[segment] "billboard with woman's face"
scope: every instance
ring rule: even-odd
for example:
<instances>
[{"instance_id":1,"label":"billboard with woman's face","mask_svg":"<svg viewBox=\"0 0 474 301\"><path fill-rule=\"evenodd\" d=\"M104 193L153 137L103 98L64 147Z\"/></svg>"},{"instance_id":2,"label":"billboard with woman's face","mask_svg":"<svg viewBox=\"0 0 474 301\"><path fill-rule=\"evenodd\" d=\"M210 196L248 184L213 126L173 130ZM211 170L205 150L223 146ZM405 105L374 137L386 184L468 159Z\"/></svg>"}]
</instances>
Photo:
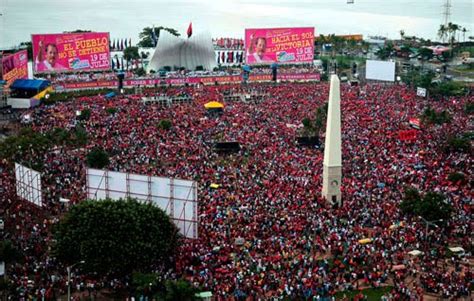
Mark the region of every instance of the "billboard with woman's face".
<instances>
[{"instance_id":1,"label":"billboard with woman's face","mask_svg":"<svg viewBox=\"0 0 474 301\"><path fill-rule=\"evenodd\" d=\"M89 32L84 33L48 34L42 34L32 35L32 39L34 67L33 69L35 73L61 72L87 71L98 70L111 70L109 42L109 33Z\"/></svg>"},{"instance_id":2,"label":"billboard with woman's face","mask_svg":"<svg viewBox=\"0 0 474 301\"><path fill-rule=\"evenodd\" d=\"M314 27L302 27L300 28L279 28L257 29L245 29L245 38L246 60L247 64L260 64L283 63L309 63L313 61L314 55Z\"/></svg>"}]
</instances>

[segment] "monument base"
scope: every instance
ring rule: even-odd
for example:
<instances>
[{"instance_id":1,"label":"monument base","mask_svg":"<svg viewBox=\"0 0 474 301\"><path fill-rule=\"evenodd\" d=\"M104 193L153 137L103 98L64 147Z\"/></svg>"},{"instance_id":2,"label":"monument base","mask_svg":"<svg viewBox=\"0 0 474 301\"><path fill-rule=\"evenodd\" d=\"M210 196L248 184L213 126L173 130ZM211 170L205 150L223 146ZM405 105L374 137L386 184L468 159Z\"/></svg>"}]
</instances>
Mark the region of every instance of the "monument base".
<instances>
[{"instance_id":1,"label":"monument base","mask_svg":"<svg viewBox=\"0 0 474 301\"><path fill-rule=\"evenodd\" d=\"M338 204L338 206L342 206L341 193L341 189L340 189L342 174L342 166L329 166L323 165L323 182L322 195L328 201L332 204Z\"/></svg>"}]
</instances>

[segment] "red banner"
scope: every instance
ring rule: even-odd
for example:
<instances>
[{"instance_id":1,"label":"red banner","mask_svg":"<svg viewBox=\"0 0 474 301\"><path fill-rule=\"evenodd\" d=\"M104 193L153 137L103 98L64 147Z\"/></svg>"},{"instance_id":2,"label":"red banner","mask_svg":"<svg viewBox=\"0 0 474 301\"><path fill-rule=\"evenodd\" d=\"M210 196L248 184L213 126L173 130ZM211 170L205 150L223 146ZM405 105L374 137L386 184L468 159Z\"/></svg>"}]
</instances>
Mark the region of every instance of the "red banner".
<instances>
[{"instance_id":1,"label":"red banner","mask_svg":"<svg viewBox=\"0 0 474 301\"><path fill-rule=\"evenodd\" d=\"M398 136L399 140L404 141L409 141L416 140L417 138L417 131L415 130L403 130L398 132Z\"/></svg>"},{"instance_id":2,"label":"red banner","mask_svg":"<svg viewBox=\"0 0 474 301\"><path fill-rule=\"evenodd\" d=\"M413 128L420 129L420 119L418 118L410 118L409 121L409 123Z\"/></svg>"},{"instance_id":3,"label":"red banner","mask_svg":"<svg viewBox=\"0 0 474 301\"><path fill-rule=\"evenodd\" d=\"M170 85L199 84L197 83L208 84L213 84L216 82L220 84L229 83L238 83L242 82L242 77L239 75L233 75L231 76L221 76L201 77L179 78L147 79L125 80L123 83L125 87L144 86L151 86L163 84ZM114 80L110 81L79 82L73 83L55 84L55 90L59 91L64 90L86 89L93 88L112 88L117 87L119 81ZM316 73L307 73L305 74L282 74L278 75L278 79L282 81L320 81L320 74ZM249 80L254 82L261 81L268 82L272 80L272 75L251 75Z\"/></svg>"},{"instance_id":4,"label":"red banner","mask_svg":"<svg viewBox=\"0 0 474 301\"><path fill-rule=\"evenodd\" d=\"M28 68L27 64L28 60L27 50L22 50L10 55L2 57L2 76L3 80L7 81L7 85L11 84L17 79L28 79Z\"/></svg>"}]
</instances>

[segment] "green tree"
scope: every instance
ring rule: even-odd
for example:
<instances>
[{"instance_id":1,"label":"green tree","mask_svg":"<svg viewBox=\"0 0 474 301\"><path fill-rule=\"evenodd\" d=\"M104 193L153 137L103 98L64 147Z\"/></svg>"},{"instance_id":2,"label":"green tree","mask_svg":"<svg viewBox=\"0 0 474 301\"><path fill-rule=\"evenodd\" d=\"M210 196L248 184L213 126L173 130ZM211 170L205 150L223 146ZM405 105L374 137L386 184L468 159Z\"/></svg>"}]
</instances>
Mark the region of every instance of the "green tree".
<instances>
[{"instance_id":1,"label":"green tree","mask_svg":"<svg viewBox=\"0 0 474 301\"><path fill-rule=\"evenodd\" d=\"M400 49L400 51L403 57L408 58L411 53L411 49L409 45L404 44Z\"/></svg>"},{"instance_id":2,"label":"green tree","mask_svg":"<svg viewBox=\"0 0 474 301\"><path fill-rule=\"evenodd\" d=\"M22 163L37 170L41 170L42 165L41 156L34 155L46 152L51 146L51 142L46 135L32 130L32 129L28 127L20 130L20 133L16 136L11 136L7 138L2 142L0 142L0 158L4 158L11 162L14 161Z\"/></svg>"},{"instance_id":3,"label":"green tree","mask_svg":"<svg viewBox=\"0 0 474 301\"><path fill-rule=\"evenodd\" d=\"M83 267L86 272L93 272L102 276L121 277L129 275L132 271L141 272L149 272L161 266L168 266L170 257L174 255L179 241L178 230L164 211L154 205L141 203L135 200L129 199L116 201L109 200L93 201L84 201L72 207L65 215L54 229L53 234L56 242L53 247L54 253L59 260L65 264L71 264L83 260L85 261Z\"/></svg>"},{"instance_id":4,"label":"green tree","mask_svg":"<svg viewBox=\"0 0 474 301\"><path fill-rule=\"evenodd\" d=\"M410 70L407 74L402 76L402 81L414 88L421 87L428 89L432 87L432 82L436 75L432 72L422 73L420 71L416 70Z\"/></svg>"},{"instance_id":5,"label":"green tree","mask_svg":"<svg viewBox=\"0 0 474 301\"><path fill-rule=\"evenodd\" d=\"M399 207L402 212L407 215L414 216L420 216L430 221L433 220L440 220L438 219L448 220L451 214L453 209L451 205L447 203L444 195L434 192L427 192L422 198L416 189L412 188L406 188L403 200L400 204Z\"/></svg>"},{"instance_id":6,"label":"green tree","mask_svg":"<svg viewBox=\"0 0 474 301\"><path fill-rule=\"evenodd\" d=\"M468 102L465 104L464 111L469 115L470 115L474 113L474 102Z\"/></svg>"},{"instance_id":7,"label":"green tree","mask_svg":"<svg viewBox=\"0 0 474 301\"><path fill-rule=\"evenodd\" d=\"M191 301L198 300L195 295L200 291L192 286L188 281L180 279L175 281L166 281L165 286L166 287L165 291L162 295L162 300L167 301L176 301L174 300Z\"/></svg>"},{"instance_id":8,"label":"green tree","mask_svg":"<svg viewBox=\"0 0 474 301\"><path fill-rule=\"evenodd\" d=\"M72 145L78 147L83 147L87 145L88 140L88 136L87 132L84 128L80 126L76 126L74 130L73 129Z\"/></svg>"},{"instance_id":9,"label":"green tree","mask_svg":"<svg viewBox=\"0 0 474 301\"><path fill-rule=\"evenodd\" d=\"M172 122L168 119L164 119L160 120L160 121L157 126L158 128L163 130L167 130L171 129L172 125Z\"/></svg>"},{"instance_id":10,"label":"green tree","mask_svg":"<svg viewBox=\"0 0 474 301\"><path fill-rule=\"evenodd\" d=\"M314 124L314 130L317 135L323 128L326 123L327 118L328 104L329 103L325 103L317 108L316 113Z\"/></svg>"},{"instance_id":11,"label":"green tree","mask_svg":"<svg viewBox=\"0 0 474 301\"><path fill-rule=\"evenodd\" d=\"M320 45L321 49L321 55L324 51L324 47L323 46L328 43L326 36L325 36L321 34L320 35L317 41L317 43Z\"/></svg>"},{"instance_id":12,"label":"green tree","mask_svg":"<svg viewBox=\"0 0 474 301\"><path fill-rule=\"evenodd\" d=\"M448 29L447 27L448 32L450 35L449 39L450 45L451 50L450 51L452 56L453 49L453 45L456 39L456 32L460 30L462 28L457 24L456 24L449 22L448 25Z\"/></svg>"},{"instance_id":13,"label":"green tree","mask_svg":"<svg viewBox=\"0 0 474 301\"><path fill-rule=\"evenodd\" d=\"M432 107L427 107L423 112L421 118L424 124L436 124L440 125L445 123L449 123L451 121L451 117L448 112L444 110L445 111L438 112L431 108Z\"/></svg>"},{"instance_id":14,"label":"green tree","mask_svg":"<svg viewBox=\"0 0 474 301\"><path fill-rule=\"evenodd\" d=\"M107 113L111 114L109 115L113 115L117 112L117 108L113 107L110 107L106 109Z\"/></svg>"},{"instance_id":15,"label":"green tree","mask_svg":"<svg viewBox=\"0 0 474 301\"><path fill-rule=\"evenodd\" d=\"M19 250L15 248L10 240L2 240L4 241L0 241L0 262L4 262L8 264L11 263L18 262L16 261L21 261L23 256L22 255Z\"/></svg>"},{"instance_id":16,"label":"green tree","mask_svg":"<svg viewBox=\"0 0 474 301\"><path fill-rule=\"evenodd\" d=\"M404 40L405 36L405 32L403 29L399 31L401 39L402 40Z\"/></svg>"},{"instance_id":17,"label":"green tree","mask_svg":"<svg viewBox=\"0 0 474 301\"><path fill-rule=\"evenodd\" d=\"M470 138L465 135L463 136L449 136L446 141L445 147L445 151L448 152L453 152L470 153L471 151L471 143Z\"/></svg>"},{"instance_id":18,"label":"green tree","mask_svg":"<svg viewBox=\"0 0 474 301\"><path fill-rule=\"evenodd\" d=\"M105 167L110 163L108 154L101 148L95 147L87 154L87 165L91 168L101 169Z\"/></svg>"},{"instance_id":19,"label":"green tree","mask_svg":"<svg viewBox=\"0 0 474 301\"><path fill-rule=\"evenodd\" d=\"M462 31L463 35L463 43L467 42L466 41L466 32L468 31L464 26L461 31Z\"/></svg>"},{"instance_id":20,"label":"green tree","mask_svg":"<svg viewBox=\"0 0 474 301\"><path fill-rule=\"evenodd\" d=\"M139 49L138 47L134 46L130 47L125 48L124 53L124 58L127 62L127 70L130 61L138 60L140 58Z\"/></svg>"},{"instance_id":21,"label":"green tree","mask_svg":"<svg viewBox=\"0 0 474 301\"><path fill-rule=\"evenodd\" d=\"M140 40L137 45L137 46L142 47L153 47L155 46L153 41L152 34L153 28L151 27L145 27L139 35ZM159 38L161 30L164 30L175 36L180 36L176 29L160 26L153 29L157 38Z\"/></svg>"},{"instance_id":22,"label":"green tree","mask_svg":"<svg viewBox=\"0 0 474 301\"><path fill-rule=\"evenodd\" d=\"M30 41L26 42L22 42L19 44L19 48L22 49L26 49L28 54L28 60L31 61L33 60L33 57L32 42Z\"/></svg>"},{"instance_id":23,"label":"green tree","mask_svg":"<svg viewBox=\"0 0 474 301\"><path fill-rule=\"evenodd\" d=\"M433 55L433 50L432 50L428 48L422 47L418 52L419 58L422 62L422 65L424 65L424 62L427 61L428 61L433 58L434 54Z\"/></svg>"},{"instance_id":24,"label":"green tree","mask_svg":"<svg viewBox=\"0 0 474 301\"><path fill-rule=\"evenodd\" d=\"M418 216L421 216L427 220L431 221L432 220L440 220L438 219L448 220L453 210L452 206L446 202L445 196L441 194L434 192L429 192L424 195L421 201L416 207L415 211Z\"/></svg>"},{"instance_id":25,"label":"green tree","mask_svg":"<svg viewBox=\"0 0 474 301\"><path fill-rule=\"evenodd\" d=\"M150 298L154 296L159 292L157 290L164 291L164 285L160 281L160 275L155 273L148 273L134 272L132 275L132 287L136 290L137 294L141 294L145 295L147 291Z\"/></svg>"},{"instance_id":26,"label":"green tree","mask_svg":"<svg viewBox=\"0 0 474 301\"><path fill-rule=\"evenodd\" d=\"M303 124L304 128L308 130L312 128L311 121L309 118L304 118L302 121L302 126Z\"/></svg>"},{"instance_id":27,"label":"green tree","mask_svg":"<svg viewBox=\"0 0 474 301\"><path fill-rule=\"evenodd\" d=\"M23 254L16 248L15 248L10 240L2 240L0 243L0 262L4 262L5 266L5 270L7 270L9 264L17 263L22 262L23 258ZM0 278L0 291L2 292L2 296L6 299L6 294L11 293L15 294L16 292L14 291L16 288L11 281L7 277L9 276L6 274Z\"/></svg>"},{"instance_id":28,"label":"green tree","mask_svg":"<svg viewBox=\"0 0 474 301\"><path fill-rule=\"evenodd\" d=\"M465 175L462 173L457 172L453 172L448 175L448 180L453 183L461 183L461 184L465 183L466 179Z\"/></svg>"},{"instance_id":29,"label":"green tree","mask_svg":"<svg viewBox=\"0 0 474 301\"><path fill-rule=\"evenodd\" d=\"M81 112L81 113L78 117L79 120L84 121L89 120L89 119L91 115L91 110L89 109L83 109Z\"/></svg>"},{"instance_id":30,"label":"green tree","mask_svg":"<svg viewBox=\"0 0 474 301\"><path fill-rule=\"evenodd\" d=\"M440 39L440 40L444 42L447 36L448 29L445 25L441 24L438 30L438 36Z\"/></svg>"},{"instance_id":31,"label":"green tree","mask_svg":"<svg viewBox=\"0 0 474 301\"><path fill-rule=\"evenodd\" d=\"M375 54L379 59L384 60L385 60L391 57L393 52L394 52L394 47L392 43L388 43L385 46L378 49Z\"/></svg>"},{"instance_id":32,"label":"green tree","mask_svg":"<svg viewBox=\"0 0 474 301\"><path fill-rule=\"evenodd\" d=\"M443 82L437 85L431 87L430 92L432 95L439 96L461 96L465 93L465 89L464 85L458 82L450 81L446 82Z\"/></svg>"},{"instance_id":33,"label":"green tree","mask_svg":"<svg viewBox=\"0 0 474 301\"><path fill-rule=\"evenodd\" d=\"M54 128L54 129L47 133L47 138L51 141L56 145L63 145L67 143L70 139L71 135L70 136L70 132L63 128Z\"/></svg>"},{"instance_id":34,"label":"green tree","mask_svg":"<svg viewBox=\"0 0 474 301\"><path fill-rule=\"evenodd\" d=\"M415 214L417 204L419 204L421 200L421 198L420 194L418 190L412 187L407 187L404 192L404 196L402 201L400 204L400 208L403 213L406 214L410 215Z\"/></svg>"},{"instance_id":35,"label":"green tree","mask_svg":"<svg viewBox=\"0 0 474 301\"><path fill-rule=\"evenodd\" d=\"M134 72L137 76L141 77L146 75L146 72L144 68L140 67L141 68L137 68Z\"/></svg>"}]
</instances>

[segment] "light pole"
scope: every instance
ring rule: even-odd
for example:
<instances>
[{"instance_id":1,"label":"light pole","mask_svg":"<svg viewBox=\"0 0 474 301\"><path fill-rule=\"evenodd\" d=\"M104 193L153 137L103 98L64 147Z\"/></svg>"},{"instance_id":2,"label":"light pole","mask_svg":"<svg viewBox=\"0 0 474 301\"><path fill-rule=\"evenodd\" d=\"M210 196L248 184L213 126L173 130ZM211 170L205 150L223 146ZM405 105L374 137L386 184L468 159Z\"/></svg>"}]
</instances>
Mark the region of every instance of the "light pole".
<instances>
[{"instance_id":1,"label":"light pole","mask_svg":"<svg viewBox=\"0 0 474 301\"><path fill-rule=\"evenodd\" d=\"M440 227L434 223L438 222L442 222L443 220L444 219L432 220L434 221L429 221L424 218L420 216L419 217L426 225L425 235L425 239L427 240L427 236L428 230L429 225L431 225L437 228Z\"/></svg>"},{"instance_id":2,"label":"light pole","mask_svg":"<svg viewBox=\"0 0 474 301\"><path fill-rule=\"evenodd\" d=\"M81 261L76 263L70 266L67 266L67 272L68 276L67 285L68 285L67 288L68 291L67 292L68 299L66 300L70 301L71 299L70 285L71 277L71 271L73 267L79 264L83 264L86 262L83 260Z\"/></svg>"}]
</instances>

